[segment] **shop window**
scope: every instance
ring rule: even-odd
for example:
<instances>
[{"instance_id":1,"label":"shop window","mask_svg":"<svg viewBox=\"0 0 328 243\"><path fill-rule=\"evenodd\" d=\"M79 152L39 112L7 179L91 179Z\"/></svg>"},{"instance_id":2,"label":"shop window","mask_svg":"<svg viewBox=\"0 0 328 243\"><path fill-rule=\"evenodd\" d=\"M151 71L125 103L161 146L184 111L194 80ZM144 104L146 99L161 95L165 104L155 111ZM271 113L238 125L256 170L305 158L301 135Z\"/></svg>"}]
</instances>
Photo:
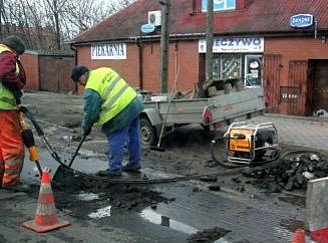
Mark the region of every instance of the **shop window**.
<instances>
[{"instance_id":1,"label":"shop window","mask_svg":"<svg viewBox=\"0 0 328 243\"><path fill-rule=\"evenodd\" d=\"M250 87L253 86L258 86L262 85L262 59L263 59L262 55L255 55L233 54L213 54L213 80L240 79L244 80L246 86Z\"/></svg>"},{"instance_id":2,"label":"shop window","mask_svg":"<svg viewBox=\"0 0 328 243\"><path fill-rule=\"evenodd\" d=\"M219 11L232 10L236 9L236 0L213 0L213 10L215 11ZM208 0L202 0L202 12L207 12L207 4Z\"/></svg>"},{"instance_id":3,"label":"shop window","mask_svg":"<svg viewBox=\"0 0 328 243\"><path fill-rule=\"evenodd\" d=\"M220 58L218 57L213 57L213 80L219 80L221 79L220 74Z\"/></svg>"},{"instance_id":4,"label":"shop window","mask_svg":"<svg viewBox=\"0 0 328 243\"><path fill-rule=\"evenodd\" d=\"M245 55L245 85L248 86L258 86L262 85L262 55Z\"/></svg>"},{"instance_id":5,"label":"shop window","mask_svg":"<svg viewBox=\"0 0 328 243\"><path fill-rule=\"evenodd\" d=\"M213 58L213 79L220 80L233 79L238 78L242 78L242 55L238 54L225 54L221 55L214 55Z\"/></svg>"}]
</instances>

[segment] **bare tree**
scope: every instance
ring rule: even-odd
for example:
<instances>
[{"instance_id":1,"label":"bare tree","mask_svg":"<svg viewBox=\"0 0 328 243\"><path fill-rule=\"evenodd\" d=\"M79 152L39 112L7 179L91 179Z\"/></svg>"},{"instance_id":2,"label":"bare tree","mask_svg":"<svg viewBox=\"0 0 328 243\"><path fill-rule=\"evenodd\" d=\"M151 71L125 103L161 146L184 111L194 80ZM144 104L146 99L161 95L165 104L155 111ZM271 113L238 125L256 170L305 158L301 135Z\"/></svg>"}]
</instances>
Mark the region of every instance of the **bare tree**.
<instances>
[{"instance_id":1,"label":"bare tree","mask_svg":"<svg viewBox=\"0 0 328 243\"><path fill-rule=\"evenodd\" d=\"M59 50L67 48L66 42L81 32L91 27L107 17L111 15L135 1L136 0L108 0L106 1L82 0L6 0L6 1L0 0L0 38L9 34L16 34L22 36L27 45L28 49L55 49Z\"/></svg>"}]
</instances>

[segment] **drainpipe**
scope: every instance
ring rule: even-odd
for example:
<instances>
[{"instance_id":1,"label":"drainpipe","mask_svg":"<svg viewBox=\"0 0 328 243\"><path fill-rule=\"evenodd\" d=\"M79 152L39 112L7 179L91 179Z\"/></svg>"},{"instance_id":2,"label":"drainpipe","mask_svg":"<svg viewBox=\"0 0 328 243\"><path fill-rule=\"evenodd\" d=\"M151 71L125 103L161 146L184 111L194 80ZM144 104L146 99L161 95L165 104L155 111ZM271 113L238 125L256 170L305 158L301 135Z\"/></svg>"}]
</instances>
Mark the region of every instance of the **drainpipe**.
<instances>
[{"instance_id":1,"label":"drainpipe","mask_svg":"<svg viewBox=\"0 0 328 243\"><path fill-rule=\"evenodd\" d=\"M139 82L138 80L139 89L142 90L144 89L143 84L143 55L142 50L143 52L142 34L140 30L140 38L137 38L137 42L139 54L138 59L139 57Z\"/></svg>"},{"instance_id":2,"label":"drainpipe","mask_svg":"<svg viewBox=\"0 0 328 243\"><path fill-rule=\"evenodd\" d=\"M192 10L189 14L193 16L194 14L195 16L196 8L196 0L192 0Z\"/></svg>"},{"instance_id":3,"label":"drainpipe","mask_svg":"<svg viewBox=\"0 0 328 243\"><path fill-rule=\"evenodd\" d=\"M74 53L74 60L75 58L74 65L77 65L77 49L75 47L74 48L72 44L70 44L70 49L74 51L75 55ZM75 93L78 93L78 84L79 83L75 82Z\"/></svg>"},{"instance_id":4,"label":"drainpipe","mask_svg":"<svg viewBox=\"0 0 328 243\"><path fill-rule=\"evenodd\" d=\"M74 58L75 56L75 65L77 65L77 54L76 56L77 52L77 49L75 47L74 48L72 44L70 44L70 49L74 51L75 53Z\"/></svg>"}]
</instances>

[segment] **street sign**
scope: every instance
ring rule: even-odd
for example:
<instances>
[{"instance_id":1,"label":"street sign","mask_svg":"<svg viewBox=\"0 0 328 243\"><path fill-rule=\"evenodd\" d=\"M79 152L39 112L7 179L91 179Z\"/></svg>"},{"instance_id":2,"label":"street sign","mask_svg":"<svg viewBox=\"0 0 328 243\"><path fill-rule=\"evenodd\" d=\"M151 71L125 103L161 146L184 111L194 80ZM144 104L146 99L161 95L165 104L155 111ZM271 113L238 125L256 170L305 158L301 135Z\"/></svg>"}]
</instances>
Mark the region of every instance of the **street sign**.
<instances>
[{"instance_id":1,"label":"street sign","mask_svg":"<svg viewBox=\"0 0 328 243\"><path fill-rule=\"evenodd\" d=\"M313 24L313 15L307 14L297 14L299 15L295 15L290 18L290 25L291 27L295 27L302 28L310 26Z\"/></svg>"},{"instance_id":2,"label":"street sign","mask_svg":"<svg viewBox=\"0 0 328 243\"><path fill-rule=\"evenodd\" d=\"M153 24L143 24L141 27L141 31L142 33L146 33L147 34L152 33L156 30L156 26Z\"/></svg>"}]
</instances>

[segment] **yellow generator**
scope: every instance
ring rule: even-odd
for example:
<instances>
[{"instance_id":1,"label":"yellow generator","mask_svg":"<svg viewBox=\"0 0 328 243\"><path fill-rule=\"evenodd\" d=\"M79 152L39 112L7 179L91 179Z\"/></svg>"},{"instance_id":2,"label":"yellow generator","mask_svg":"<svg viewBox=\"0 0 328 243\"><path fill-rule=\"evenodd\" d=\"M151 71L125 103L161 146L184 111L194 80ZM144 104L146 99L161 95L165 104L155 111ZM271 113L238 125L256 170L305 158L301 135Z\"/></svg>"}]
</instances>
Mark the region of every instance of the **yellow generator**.
<instances>
[{"instance_id":1,"label":"yellow generator","mask_svg":"<svg viewBox=\"0 0 328 243\"><path fill-rule=\"evenodd\" d=\"M278 156L279 153L278 148L278 138L277 131L275 127L272 122L268 122L256 124L249 124L245 122L233 122L229 127L227 131L224 135L227 140L227 144L228 154L227 160L230 162L241 163L245 164L258 163L275 160Z\"/></svg>"}]
</instances>

